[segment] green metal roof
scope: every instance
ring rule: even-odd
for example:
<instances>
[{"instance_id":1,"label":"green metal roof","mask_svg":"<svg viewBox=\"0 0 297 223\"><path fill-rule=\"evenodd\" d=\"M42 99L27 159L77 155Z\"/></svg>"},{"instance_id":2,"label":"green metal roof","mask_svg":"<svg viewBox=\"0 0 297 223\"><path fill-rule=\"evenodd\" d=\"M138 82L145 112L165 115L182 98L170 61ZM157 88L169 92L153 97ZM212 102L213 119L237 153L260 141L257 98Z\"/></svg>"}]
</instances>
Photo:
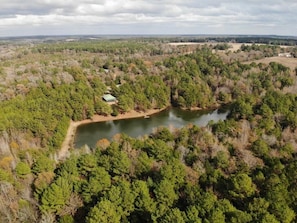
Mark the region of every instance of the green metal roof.
<instances>
[{"instance_id":1,"label":"green metal roof","mask_svg":"<svg viewBox=\"0 0 297 223\"><path fill-rule=\"evenodd\" d=\"M103 94L103 99L108 102L112 102L116 101L116 99L113 95L109 94L105 94L104 96Z\"/></svg>"}]
</instances>

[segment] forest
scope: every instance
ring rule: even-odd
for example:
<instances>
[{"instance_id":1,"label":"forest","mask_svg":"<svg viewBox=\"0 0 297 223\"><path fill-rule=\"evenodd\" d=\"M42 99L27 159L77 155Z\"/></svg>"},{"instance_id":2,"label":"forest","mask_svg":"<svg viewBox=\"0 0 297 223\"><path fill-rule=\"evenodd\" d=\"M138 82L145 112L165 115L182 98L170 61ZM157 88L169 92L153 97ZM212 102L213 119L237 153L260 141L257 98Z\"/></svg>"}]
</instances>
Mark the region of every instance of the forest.
<instances>
[{"instance_id":1,"label":"forest","mask_svg":"<svg viewBox=\"0 0 297 223\"><path fill-rule=\"evenodd\" d=\"M289 67L276 61L264 63L256 61L265 58L277 58L278 53L290 53L293 58L297 50L296 46L285 47L275 44L262 45L245 43L237 50L232 51L230 42L214 43L212 39L210 44L170 45L168 38L141 38L135 39L64 41L25 44L21 43L0 44L2 55L0 59L0 166L0 222L57 222L61 223L88 222L175 222L184 223L263 222L297 222L297 187L296 181L297 159L297 62ZM201 109L218 108L227 104L231 109L226 121L211 122L205 127L190 125L177 129L161 127L150 134L137 138L131 138L123 133L116 136L111 141L104 139L98 141L95 148L71 149L69 158L59 161L57 155L66 135L70 120L75 121L90 119L95 115L113 116L133 110L137 111L174 106L184 109ZM101 98L107 92L115 96L119 102L111 106ZM295 58L288 59L296 62Z\"/></svg>"}]
</instances>

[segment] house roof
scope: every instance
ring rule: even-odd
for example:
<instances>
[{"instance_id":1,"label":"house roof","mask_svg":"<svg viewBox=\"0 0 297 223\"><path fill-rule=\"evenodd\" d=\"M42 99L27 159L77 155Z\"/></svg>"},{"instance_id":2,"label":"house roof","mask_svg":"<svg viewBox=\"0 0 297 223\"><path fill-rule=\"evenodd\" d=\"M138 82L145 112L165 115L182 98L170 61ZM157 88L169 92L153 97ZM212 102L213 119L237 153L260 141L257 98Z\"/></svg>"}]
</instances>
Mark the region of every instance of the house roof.
<instances>
[{"instance_id":1,"label":"house roof","mask_svg":"<svg viewBox=\"0 0 297 223\"><path fill-rule=\"evenodd\" d=\"M103 94L103 99L108 102L116 101L116 99L113 95L109 94L105 94L104 96Z\"/></svg>"}]
</instances>

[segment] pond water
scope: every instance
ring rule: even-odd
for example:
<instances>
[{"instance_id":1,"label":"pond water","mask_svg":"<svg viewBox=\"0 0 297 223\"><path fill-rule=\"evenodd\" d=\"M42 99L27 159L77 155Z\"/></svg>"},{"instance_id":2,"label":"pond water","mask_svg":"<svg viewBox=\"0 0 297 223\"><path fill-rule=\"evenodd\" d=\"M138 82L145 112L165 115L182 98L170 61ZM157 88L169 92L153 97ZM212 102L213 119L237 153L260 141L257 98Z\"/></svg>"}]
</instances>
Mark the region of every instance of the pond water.
<instances>
[{"instance_id":1,"label":"pond water","mask_svg":"<svg viewBox=\"0 0 297 223\"><path fill-rule=\"evenodd\" d=\"M182 110L182 109L172 107L153 115L148 118L138 118L92 123L81 125L77 128L74 144L75 148L80 148L85 145L87 145L92 148L94 148L98 140L105 138L111 140L114 135L120 133L124 133L129 136L134 137L138 137L143 135L147 135L152 134L153 130L161 126L169 127L180 128L189 124L193 124L201 127L207 125L209 121L214 120L212 121L216 122L220 120L225 120L229 112L228 108L224 109L220 109L204 111L199 110L197 111Z\"/></svg>"}]
</instances>

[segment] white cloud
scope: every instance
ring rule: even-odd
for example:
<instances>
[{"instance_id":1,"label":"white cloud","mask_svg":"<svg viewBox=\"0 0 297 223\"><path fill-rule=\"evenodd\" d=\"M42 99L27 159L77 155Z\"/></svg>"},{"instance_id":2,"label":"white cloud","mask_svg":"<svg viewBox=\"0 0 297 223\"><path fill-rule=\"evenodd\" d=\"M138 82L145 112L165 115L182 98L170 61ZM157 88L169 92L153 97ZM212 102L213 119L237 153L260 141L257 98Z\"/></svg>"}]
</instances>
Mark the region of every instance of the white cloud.
<instances>
[{"instance_id":1,"label":"white cloud","mask_svg":"<svg viewBox=\"0 0 297 223\"><path fill-rule=\"evenodd\" d=\"M0 11L0 35L22 35L26 34L30 35L65 34L72 34L73 30L78 34L96 33L108 32L122 34L139 34L147 32L153 32L157 34L166 34L170 33L175 34L205 34L209 33L240 34L274 34L297 35L297 30L294 28L297 21L297 17L295 14L297 10L297 2L293 0L284 1L280 0L261 1L255 0L240 0L236 1L226 0L201 1L193 0L153 0L149 1L141 0L53 0L31 0L25 3L20 0L2 0Z\"/></svg>"}]
</instances>

